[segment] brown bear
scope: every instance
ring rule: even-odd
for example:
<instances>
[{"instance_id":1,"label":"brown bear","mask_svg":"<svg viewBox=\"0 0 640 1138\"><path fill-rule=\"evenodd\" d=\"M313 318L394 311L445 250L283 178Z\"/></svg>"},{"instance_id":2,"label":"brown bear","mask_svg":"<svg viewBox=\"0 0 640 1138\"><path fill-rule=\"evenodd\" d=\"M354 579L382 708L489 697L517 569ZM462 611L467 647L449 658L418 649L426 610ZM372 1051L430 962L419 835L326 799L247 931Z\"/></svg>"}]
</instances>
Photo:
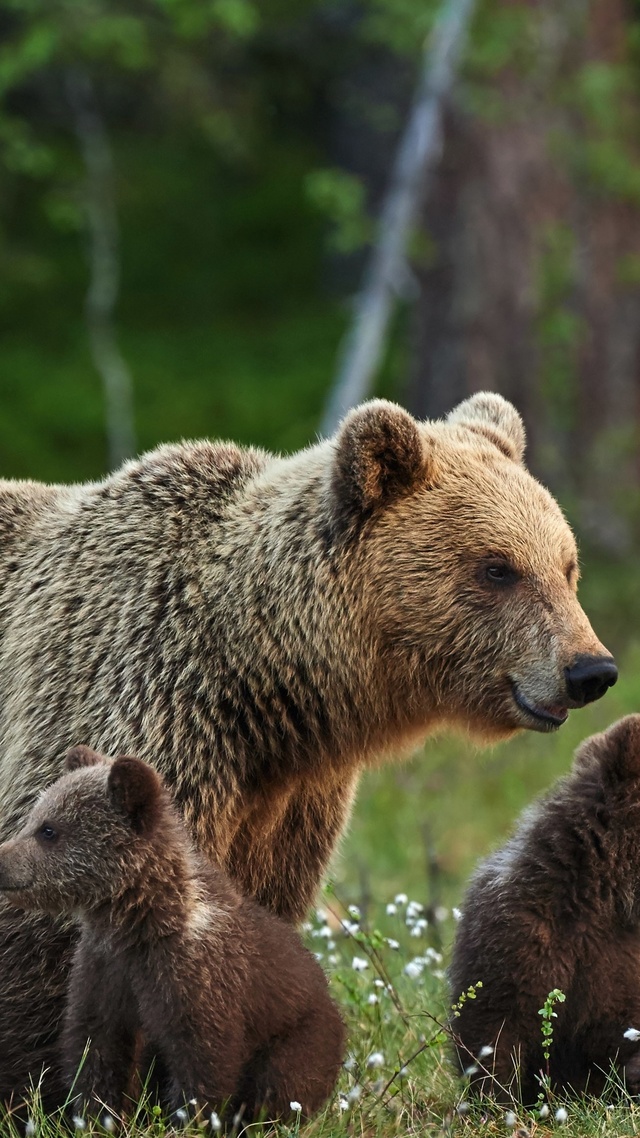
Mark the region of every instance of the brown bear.
<instances>
[{"instance_id":1,"label":"brown bear","mask_svg":"<svg viewBox=\"0 0 640 1138\"><path fill-rule=\"evenodd\" d=\"M285 918L298 919L306 912L349 814L361 771L381 756L412 747L434 728L457 725L484 741L504 737L521 728L550 731L563 724L568 710L600 697L616 677L615 665L594 634L576 598L577 558L574 538L557 504L524 468L524 430L516 410L498 395L479 394L462 403L445 421L420 423L392 403L375 400L350 412L334 437L287 458L221 443L199 442L160 447L97 483L72 487L0 482L0 831L10 837L42 787L60 774L67 746L82 737L103 754L133 753L156 764L173 792L199 850L222 863L243 891ZM23 1083L24 1048L14 1055L9 1022L30 1024L34 1068L56 1030L73 939L59 922L0 911L0 1095Z\"/></svg>"},{"instance_id":2,"label":"brown bear","mask_svg":"<svg viewBox=\"0 0 640 1138\"><path fill-rule=\"evenodd\" d=\"M504 1099L509 1096L531 1104L540 1092L539 1074L548 1070L542 1053L541 1011L550 992L558 988L567 999L555 1003L548 1073L555 1090L601 1094L613 1063L631 1093L640 1093L640 792L640 715L632 715L583 743L576 753L571 773L525 813L512 838L479 867L470 885L458 929L449 976L453 1001L479 981L474 998L465 1000L451 1022L461 1067L471 1073L473 1089Z\"/></svg>"},{"instance_id":3,"label":"brown bear","mask_svg":"<svg viewBox=\"0 0 640 1138\"><path fill-rule=\"evenodd\" d=\"M61 1047L61 1073L78 1111L97 1115L105 1108L121 1115L139 1040L156 1055L163 1075L163 1093L167 1107L175 1111L196 1103L201 1112L224 1108L245 1121L259 1117L308 1116L321 1107L335 1086L343 1055L344 1027L319 963L303 946L291 925L241 895L226 874L196 853L157 772L137 758L121 757L111 763L86 747L74 747L67 756L68 772L42 794L16 837L0 846L0 889L17 907L78 918L81 930L72 965Z\"/></svg>"}]
</instances>

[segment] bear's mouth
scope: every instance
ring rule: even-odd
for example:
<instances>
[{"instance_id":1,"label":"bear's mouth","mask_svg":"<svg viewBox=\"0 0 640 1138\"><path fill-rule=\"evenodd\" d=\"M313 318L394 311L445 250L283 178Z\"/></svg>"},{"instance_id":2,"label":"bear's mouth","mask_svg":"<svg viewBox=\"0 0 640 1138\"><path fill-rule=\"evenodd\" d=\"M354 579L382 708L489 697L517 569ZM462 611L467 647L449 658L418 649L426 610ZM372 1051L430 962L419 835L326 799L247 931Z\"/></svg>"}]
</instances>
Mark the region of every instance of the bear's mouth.
<instances>
[{"instance_id":1,"label":"bear's mouth","mask_svg":"<svg viewBox=\"0 0 640 1138\"><path fill-rule=\"evenodd\" d=\"M517 707L528 716L536 730L549 732L557 729L564 724L568 717L568 710L564 707L557 705L552 708L530 702L518 687L516 683L512 681L512 694Z\"/></svg>"}]
</instances>

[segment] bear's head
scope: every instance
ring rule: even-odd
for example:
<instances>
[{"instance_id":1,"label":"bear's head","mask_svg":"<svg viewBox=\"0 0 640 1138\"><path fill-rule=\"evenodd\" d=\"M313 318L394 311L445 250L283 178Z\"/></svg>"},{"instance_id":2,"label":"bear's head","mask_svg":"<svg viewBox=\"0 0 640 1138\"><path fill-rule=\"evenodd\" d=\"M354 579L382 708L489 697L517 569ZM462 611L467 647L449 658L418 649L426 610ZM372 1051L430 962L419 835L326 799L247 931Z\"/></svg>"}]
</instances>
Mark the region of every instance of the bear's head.
<instances>
[{"instance_id":1,"label":"bear's head","mask_svg":"<svg viewBox=\"0 0 640 1138\"><path fill-rule=\"evenodd\" d=\"M66 761L67 773L45 790L34 805L18 835L0 846L0 891L19 908L43 911L55 914L89 912L103 905L132 885L149 855L152 836L156 834L166 813L171 811L163 784L154 770L141 760L124 756L112 762L87 747L78 746L69 750Z\"/></svg>"},{"instance_id":2,"label":"bear's head","mask_svg":"<svg viewBox=\"0 0 640 1138\"><path fill-rule=\"evenodd\" d=\"M582 783L597 785L611 801L618 798L637 808L640 804L640 714L631 714L621 719L602 732L585 739L575 753L572 769L572 778Z\"/></svg>"},{"instance_id":3,"label":"bear's head","mask_svg":"<svg viewBox=\"0 0 640 1138\"><path fill-rule=\"evenodd\" d=\"M568 712L602 696L618 675L614 661L595 635L577 599L578 561L575 539L557 503L523 466L525 435L517 410L497 394L481 393L463 402L444 421L420 423L400 407L378 399L348 413L336 436L328 493L333 548L347 551L350 577L384 672L381 688L393 694L411 688L411 699L395 698L398 719L410 719L405 728L426 726L456 722L482 739L501 738L522 727L549 732L565 722Z\"/></svg>"}]
</instances>

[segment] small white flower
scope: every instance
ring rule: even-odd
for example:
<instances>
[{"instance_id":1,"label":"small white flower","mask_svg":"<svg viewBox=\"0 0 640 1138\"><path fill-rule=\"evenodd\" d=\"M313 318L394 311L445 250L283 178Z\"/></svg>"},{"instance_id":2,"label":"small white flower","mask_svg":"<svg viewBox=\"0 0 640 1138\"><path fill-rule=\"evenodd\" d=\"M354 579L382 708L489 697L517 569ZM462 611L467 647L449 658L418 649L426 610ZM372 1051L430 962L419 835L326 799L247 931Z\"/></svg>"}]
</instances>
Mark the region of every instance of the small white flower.
<instances>
[{"instance_id":1,"label":"small white flower","mask_svg":"<svg viewBox=\"0 0 640 1138\"><path fill-rule=\"evenodd\" d=\"M110 1113L106 1112L101 1119L101 1125L106 1131L110 1133L115 1130L115 1119Z\"/></svg>"},{"instance_id":2,"label":"small white flower","mask_svg":"<svg viewBox=\"0 0 640 1138\"><path fill-rule=\"evenodd\" d=\"M217 1112L213 1111L210 1115L210 1120L209 1118L211 1129L215 1132L219 1132L222 1128L222 1123L220 1118Z\"/></svg>"},{"instance_id":3,"label":"small white flower","mask_svg":"<svg viewBox=\"0 0 640 1138\"><path fill-rule=\"evenodd\" d=\"M384 1066L384 1054L381 1052L372 1052L367 1059L366 1064L368 1068L378 1068Z\"/></svg>"},{"instance_id":4,"label":"small white flower","mask_svg":"<svg viewBox=\"0 0 640 1138\"><path fill-rule=\"evenodd\" d=\"M174 1116L182 1125L186 1125L188 1121L188 1112L181 1107L174 1112Z\"/></svg>"},{"instance_id":5,"label":"small white flower","mask_svg":"<svg viewBox=\"0 0 640 1138\"><path fill-rule=\"evenodd\" d=\"M386 914L390 916L396 915L398 910L397 909L397 905L394 903L388 903L386 907Z\"/></svg>"},{"instance_id":6,"label":"small white flower","mask_svg":"<svg viewBox=\"0 0 640 1138\"><path fill-rule=\"evenodd\" d=\"M394 899L396 905L401 906L407 904L408 898L405 893L398 893Z\"/></svg>"},{"instance_id":7,"label":"small white flower","mask_svg":"<svg viewBox=\"0 0 640 1138\"><path fill-rule=\"evenodd\" d=\"M346 935L353 935L359 932L359 926L357 922L352 922L345 919L342 923L342 928Z\"/></svg>"},{"instance_id":8,"label":"small white flower","mask_svg":"<svg viewBox=\"0 0 640 1138\"><path fill-rule=\"evenodd\" d=\"M410 901L407 905L406 914L407 918L417 918L423 911L424 907L421 903L414 901Z\"/></svg>"},{"instance_id":9,"label":"small white flower","mask_svg":"<svg viewBox=\"0 0 640 1138\"><path fill-rule=\"evenodd\" d=\"M486 1058L492 1056L494 1052L494 1047L490 1045L484 1045L480 1050L479 1054L479 1058Z\"/></svg>"},{"instance_id":10,"label":"small white flower","mask_svg":"<svg viewBox=\"0 0 640 1138\"><path fill-rule=\"evenodd\" d=\"M326 924L328 919L327 911L322 908L317 908L315 911L315 915L316 919L319 924Z\"/></svg>"},{"instance_id":11,"label":"small white flower","mask_svg":"<svg viewBox=\"0 0 640 1138\"><path fill-rule=\"evenodd\" d=\"M566 1122L568 1118L568 1111L563 1107L561 1107L556 1110L555 1115L555 1120L560 1123Z\"/></svg>"},{"instance_id":12,"label":"small white flower","mask_svg":"<svg viewBox=\"0 0 640 1138\"><path fill-rule=\"evenodd\" d=\"M463 1073L465 1077L471 1077L479 1072L479 1067L475 1064L473 1064L465 1068Z\"/></svg>"},{"instance_id":13,"label":"small white flower","mask_svg":"<svg viewBox=\"0 0 640 1138\"><path fill-rule=\"evenodd\" d=\"M422 973L424 965L421 961L416 959L406 964L404 968L404 973L411 979L417 979Z\"/></svg>"},{"instance_id":14,"label":"small white flower","mask_svg":"<svg viewBox=\"0 0 640 1138\"><path fill-rule=\"evenodd\" d=\"M434 911L434 916L435 920L439 923L446 921L449 915L449 911L446 907L442 906L437 906Z\"/></svg>"},{"instance_id":15,"label":"small white flower","mask_svg":"<svg viewBox=\"0 0 640 1138\"><path fill-rule=\"evenodd\" d=\"M328 960L331 965L336 966L340 961L340 955L336 953L332 953L328 956Z\"/></svg>"},{"instance_id":16,"label":"small white flower","mask_svg":"<svg viewBox=\"0 0 640 1138\"><path fill-rule=\"evenodd\" d=\"M361 1093L361 1088L359 1084L355 1084L347 1094L346 1097L347 1101L350 1105L357 1101L360 1097Z\"/></svg>"},{"instance_id":17,"label":"small white flower","mask_svg":"<svg viewBox=\"0 0 640 1138\"><path fill-rule=\"evenodd\" d=\"M74 1116L72 1120L75 1129L81 1131L85 1130L87 1125L86 1121L83 1117L79 1116Z\"/></svg>"},{"instance_id":18,"label":"small white flower","mask_svg":"<svg viewBox=\"0 0 640 1138\"><path fill-rule=\"evenodd\" d=\"M429 961L440 964L443 958L441 953L437 952L433 947L428 947L424 953L424 957L427 962Z\"/></svg>"},{"instance_id":19,"label":"small white flower","mask_svg":"<svg viewBox=\"0 0 640 1138\"><path fill-rule=\"evenodd\" d=\"M445 972L440 969L436 969L432 971L432 976L438 980L445 980Z\"/></svg>"},{"instance_id":20,"label":"small white flower","mask_svg":"<svg viewBox=\"0 0 640 1138\"><path fill-rule=\"evenodd\" d=\"M453 919L456 921L460 920L462 916L462 912L458 907L453 907L451 911Z\"/></svg>"},{"instance_id":21,"label":"small white flower","mask_svg":"<svg viewBox=\"0 0 640 1138\"><path fill-rule=\"evenodd\" d=\"M624 1038L625 1038L633 1042L639 1041L640 1037L640 1030L633 1028L628 1028L624 1033Z\"/></svg>"},{"instance_id":22,"label":"small white flower","mask_svg":"<svg viewBox=\"0 0 640 1138\"><path fill-rule=\"evenodd\" d=\"M290 1102L290 1109L295 1113L299 1114L302 1110L302 1105L298 1101L294 1100Z\"/></svg>"},{"instance_id":23,"label":"small white flower","mask_svg":"<svg viewBox=\"0 0 640 1138\"><path fill-rule=\"evenodd\" d=\"M398 941L393 938L384 938L387 945L391 950L396 951L398 950L400 946Z\"/></svg>"},{"instance_id":24,"label":"small white flower","mask_svg":"<svg viewBox=\"0 0 640 1138\"><path fill-rule=\"evenodd\" d=\"M353 1071L357 1063L353 1054L349 1054L344 1061L343 1066L346 1071Z\"/></svg>"},{"instance_id":25,"label":"small white flower","mask_svg":"<svg viewBox=\"0 0 640 1138\"><path fill-rule=\"evenodd\" d=\"M242 1108L233 1116L232 1123L232 1128L237 1129L242 1125L243 1119L244 1107L240 1107Z\"/></svg>"},{"instance_id":26,"label":"small white flower","mask_svg":"<svg viewBox=\"0 0 640 1138\"><path fill-rule=\"evenodd\" d=\"M363 971L369 967L369 962L367 959L356 956L352 957L352 968L356 971Z\"/></svg>"},{"instance_id":27,"label":"small white flower","mask_svg":"<svg viewBox=\"0 0 640 1138\"><path fill-rule=\"evenodd\" d=\"M387 988L386 987L385 981L379 978L375 978L373 982L375 987L381 989Z\"/></svg>"},{"instance_id":28,"label":"small white flower","mask_svg":"<svg viewBox=\"0 0 640 1138\"><path fill-rule=\"evenodd\" d=\"M361 917L361 913L359 907L355 905L348 905L348 911L349 915L356 921L360 921Z\"/></svg>"},{"instance_id":29,"label":"small white flower","mask_svg":"<svg viewBox=\"0 0 640 1138\"><path fill-rule=\"evenodd\" d=\"M367 1004L371 1006L377 1005L379 1001L377 994L371 993L367 999Z\"/></svg>"},{"instance_id":30,"label":"small white flower","mask_svg":"<svg viewBox=\"0 0 640 1138\"><path fill-rule=\"evenodd\" d=\"M335 941L333 939L329 939L326 946L328 951L332 951L335 949L336 945Z\"/></svg>"},{"instance_id":31,"label":"small white flower","mask_svg":"<svg viewBox=\"0 0 640 1138\"><path fill-rule=\"evenodd\" d=\"M315 938L321 938L330 939L332 936L332 930L327 924L321 927L313 930L311 935Z\"/></svg>"},{"instance_id":32,"label":"small white flower","mask_svg":"<svg viewBox=\"0 0 640 1138\"><path fill-rule=\"evenodd\" d=\"M514 1127L517 1122L517 1118L516 1114L512 1111L506 1111L504 1118L505 1124L509 1127Z\"/></svg>"},{"instance_id":33,"label":"small white flower","mask_svg":"<svg viewBox=\"0 0 640 1138\"><path fill-rule=\"evenodd\" d=\"M462 1101L457 1105L456 1110L459 1115L463 1116L469 1113L470 1109L470 1104L464 1101Z\"/></svg>"},{"instance_id":34,"label":"small white flower","mask_svg":"<svg viewBox=\"0 0 640 1138\"><path fill-rule=\"evenodd\" d=\"M339 1108L341 1112L346 1112L349 1108L349 1104L345 1096L341 1096L339 1099Z\"/></svg>"},{"instance_id":35,"label":"small white flower","mask_svg":"<svg viewBox=\"0 0 640 1138\"><path fill-rule=\"evenodd\" d=\"M25 1126L25 1134L26 1138L33 1138L36 1133L36 1122L32 1119L28 1119L28 1120Z\"/></svg>"},{"instance_id":36,"label":"small white flower","mask_svg":"<svg viewBox=\"0 0 640 1138\"><path fill-rule=\"evenodd\" d=\"M549 1116L550 1112L550 1108L549 1108L548 1104L544 1103L540 1108L539 1113L539 1119L545 1119Z\"/></svg>"},{"instance_id":37,"label":"small white flower","mask_svg":"<svg viewBox=\"0 0 640 1138\"><path fill-rule=\"evenodd\" d=\"M307 933L312 931L313 927L310 921L304 921L301 926L301 931Z\"/></svg>"}]
</instances>

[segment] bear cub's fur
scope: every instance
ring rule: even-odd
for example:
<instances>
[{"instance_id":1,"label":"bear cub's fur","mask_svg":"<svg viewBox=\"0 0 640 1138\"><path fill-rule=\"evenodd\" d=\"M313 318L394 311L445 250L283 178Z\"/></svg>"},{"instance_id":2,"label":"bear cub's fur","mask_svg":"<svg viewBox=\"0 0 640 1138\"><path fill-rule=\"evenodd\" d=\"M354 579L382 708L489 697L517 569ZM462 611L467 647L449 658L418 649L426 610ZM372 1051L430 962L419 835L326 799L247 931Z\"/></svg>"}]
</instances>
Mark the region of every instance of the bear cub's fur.
<instances>
[{"instance_id":1,"label":"bear cub's fur","mask_svg":"<svg viewBox=\"0 0 640 1138\"><path fill-rule=\"evenodd\" d=\"M344 1027L321 968L290 926L240 894L223 871L205 862L196 852L158 774L141 760L121 756L112 763L84 746L69 751L66 774L42 794L18 836L0 846L0 888L18 907L75 916L82 928L70 979L61 1050L64 1076L69 1087L75 1081L76 1104L94 1115L105 1107L120 1115L131 1079L139 1039L155 1058L163 1103L173 1111L195 1100L199 1107L243 1111L243 1118L290 1116L295 1101L307 1117L322 1105L335 1085L343 1054Z\"/></svg>"},{"instance_id":2,"label":"bear cub's fur","mask_svg":"<svg viewBox=\"0 0 640 1138\"><path fill-rule=\"evenodd\" d=\"M640 1028L640 715L632 715L583 743L576 753L571 773L526 813L512 838L479 867L468 891L454 949L450 978L453 1001L479 980L483 985L451 1021L461 1067L470 1072L474 1089L500 1097L521 1097L526 1104L536 1100L540 1087L537 1076L546 1068L541 1045L541 1008L552 989L561 989L567 1000L556 1004L550 1060L550 1082L563 1091L601 1093L613 1065L631 1093L640 1093L640 1043L624 1037L628 1028Z\"/></svg>"}]
</instances>

